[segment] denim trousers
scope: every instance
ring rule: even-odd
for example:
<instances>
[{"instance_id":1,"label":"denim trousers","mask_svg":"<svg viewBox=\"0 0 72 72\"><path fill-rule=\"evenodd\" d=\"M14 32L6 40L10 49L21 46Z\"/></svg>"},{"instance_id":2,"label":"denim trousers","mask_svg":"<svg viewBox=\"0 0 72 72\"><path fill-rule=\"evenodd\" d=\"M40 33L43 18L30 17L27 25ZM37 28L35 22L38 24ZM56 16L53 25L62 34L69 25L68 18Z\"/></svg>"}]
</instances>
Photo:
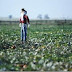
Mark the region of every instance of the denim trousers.
<instances>
[{"instance_id":1,"label":"denim trousers","mask_svg":"<svg viewBox=\"0 0 72 72\"><path fill-rule=\"evenodd\" d=\"M21 39L23 42L26 41L27 35L27 24L22 23L21 26Z\"/></svg>"}]
</instances>

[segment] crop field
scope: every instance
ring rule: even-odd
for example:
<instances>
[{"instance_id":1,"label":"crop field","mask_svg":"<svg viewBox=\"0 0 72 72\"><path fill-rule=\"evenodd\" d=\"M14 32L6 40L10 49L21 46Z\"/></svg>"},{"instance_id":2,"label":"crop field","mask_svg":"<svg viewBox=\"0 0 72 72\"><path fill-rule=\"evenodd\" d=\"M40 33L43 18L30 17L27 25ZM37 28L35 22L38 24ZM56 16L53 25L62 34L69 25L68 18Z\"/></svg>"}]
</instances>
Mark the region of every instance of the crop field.
<instances>
[{"instance_id":1,"label":"crop field","mask_svg":"<svg viewBox=\"0 0 72 72\"><path fill-rule=\"evenodd\" d=\"M19 25L15 24L14 26L14 24L10 25L9 24L7 25L3 24L5 25L0 25L0 71L72 71L72 25L55 25L41 24L43 25L39 24L31 24L30 28L28 28L27 33L27 40L23 45L21 42L20 33L20 29Z\"/></svg>"}]
</instances>

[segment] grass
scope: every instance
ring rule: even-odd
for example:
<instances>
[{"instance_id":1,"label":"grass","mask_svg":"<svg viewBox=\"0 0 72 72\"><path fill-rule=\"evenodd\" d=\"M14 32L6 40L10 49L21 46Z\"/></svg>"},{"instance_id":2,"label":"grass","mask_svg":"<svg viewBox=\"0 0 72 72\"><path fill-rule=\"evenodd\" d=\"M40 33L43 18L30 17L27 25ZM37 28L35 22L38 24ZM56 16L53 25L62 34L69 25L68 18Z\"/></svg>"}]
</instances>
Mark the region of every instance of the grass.
<instances>
[{"instance_id":1,"label":"grass","mask_svg":"<svg viewBox=\"0 0 72 72\"><path fill-rule=\"evenodd\" d=\"M59 25L48 25L46 24L42 25L38 24L40 25L32 25L30 26L32 27L28 28L27 33L27 42L23 44L21 44L20 35L20 27L19 29L18 25L0 25L0 69L3 71L8 71L6 70L13 71L62 71L60 70L65 71L72 71L72 25L64 25L64 27L61 25L57 26Z\"/></svg>"}]
</instances>

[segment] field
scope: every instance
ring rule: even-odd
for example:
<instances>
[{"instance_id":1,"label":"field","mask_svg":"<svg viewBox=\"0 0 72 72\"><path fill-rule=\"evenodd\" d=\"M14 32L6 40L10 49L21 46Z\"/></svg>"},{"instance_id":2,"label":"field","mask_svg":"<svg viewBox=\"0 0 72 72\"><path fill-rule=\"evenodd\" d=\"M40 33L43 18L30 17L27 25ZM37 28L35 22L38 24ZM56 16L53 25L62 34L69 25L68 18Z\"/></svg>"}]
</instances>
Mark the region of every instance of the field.
<instances>
[{"instance_id":1,"label":"field","mask_svg":"<svg viewBox=\"0 0 72 72\"><path fill-rule=\"evenodd\" d=\"M13 24L11 25L0 25L0 71L72 71L72 25L54 25L42 24L44 25L38 24L39 25L35 24L30 26L32 27L28 28L27 33L28 33L27 36L27 42L26 42L23 44L21 44L20 35L20 30L19 26L15 24L15 25Z\"/></svg>"}]
</instances>

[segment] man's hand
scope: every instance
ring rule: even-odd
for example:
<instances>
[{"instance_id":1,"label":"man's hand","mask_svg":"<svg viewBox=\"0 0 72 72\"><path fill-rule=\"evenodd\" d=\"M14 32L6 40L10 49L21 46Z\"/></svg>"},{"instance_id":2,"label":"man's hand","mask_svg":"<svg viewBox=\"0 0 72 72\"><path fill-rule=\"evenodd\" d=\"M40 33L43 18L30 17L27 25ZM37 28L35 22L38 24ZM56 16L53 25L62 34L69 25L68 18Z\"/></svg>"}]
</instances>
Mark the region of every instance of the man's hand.
<instances>
[{"instance_id":1,"label":"man's hand","mask_svg":"<svg viewBox=\"0 0 72 72\"><path fill-rule=\"evenodd\" d=\"M21 23L20 22L19 27L21 27Z\"/></svg>"},{"instance_id":2,"label":"man's hand","mask_svg":"<svg viewBox=\"0 0 72 72\"><path fill-rule=\"evenodd\" d=\"M28 24L28 29L30 26L30 24Z\"/></svg>"}]
</instances>

